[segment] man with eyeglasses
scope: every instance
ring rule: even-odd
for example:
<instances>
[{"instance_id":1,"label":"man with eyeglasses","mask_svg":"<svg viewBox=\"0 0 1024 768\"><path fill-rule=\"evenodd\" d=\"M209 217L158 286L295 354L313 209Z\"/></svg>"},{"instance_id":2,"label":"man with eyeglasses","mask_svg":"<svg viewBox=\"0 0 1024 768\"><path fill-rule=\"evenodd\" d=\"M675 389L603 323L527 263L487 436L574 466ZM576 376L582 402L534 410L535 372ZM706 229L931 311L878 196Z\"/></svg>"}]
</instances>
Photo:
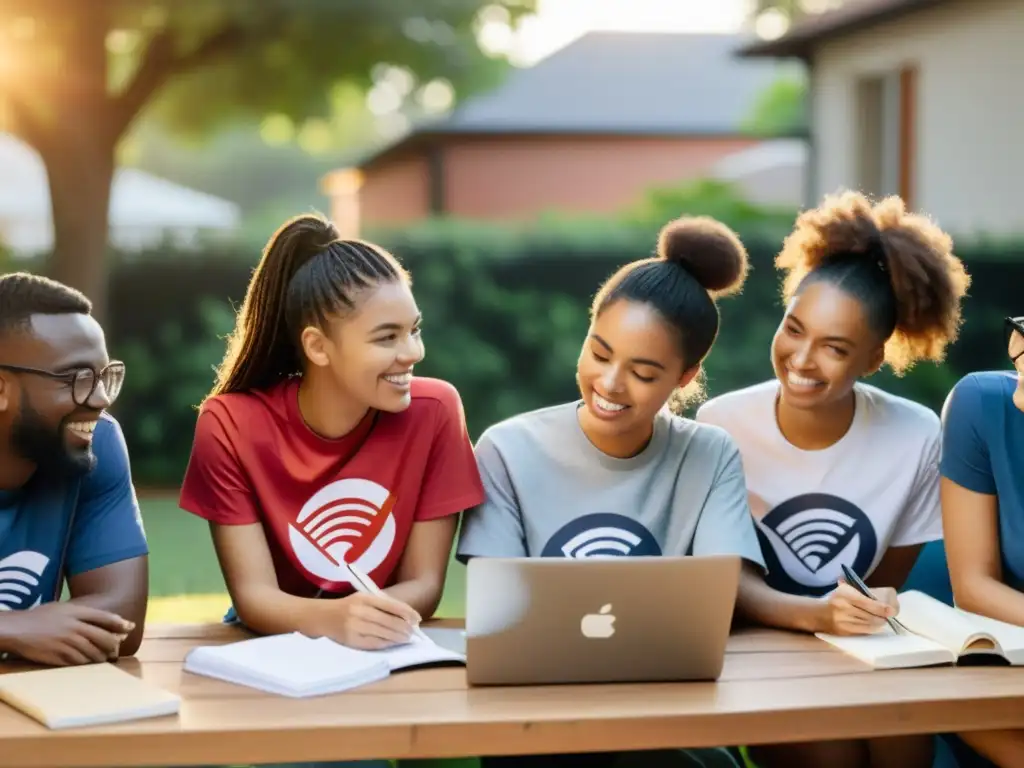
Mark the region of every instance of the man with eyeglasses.
<instances>
[{"instance_id":1,"label":"man with eyeglasses","mask_svg":"<svg viewBox=\"0 0 1024 768\"><path fill-rule=\"evenodd\" d=\"M124 363L109 360L103 330L91 314L91 302L82 294L58 282L23 272L0 276L0 654L55 666L91 663L133 654L141 642L148 596L148 549L132 481L126 445L118 423L106 412L120 392L124 376ZM66 581L70 599L60 601Z\"/></svg>"}]
</instances>

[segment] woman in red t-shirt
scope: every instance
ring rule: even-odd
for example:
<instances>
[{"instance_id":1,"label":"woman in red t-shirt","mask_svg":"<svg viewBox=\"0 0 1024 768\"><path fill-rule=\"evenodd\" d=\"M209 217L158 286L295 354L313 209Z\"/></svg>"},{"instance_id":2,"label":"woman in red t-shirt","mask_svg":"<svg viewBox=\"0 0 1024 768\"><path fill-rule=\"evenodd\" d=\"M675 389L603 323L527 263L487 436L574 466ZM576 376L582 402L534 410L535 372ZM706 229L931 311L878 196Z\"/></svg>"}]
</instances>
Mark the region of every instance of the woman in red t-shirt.
<instances>
[{"instance_id":1,"label":"woman in red t-shirt","mask_svg":"<svg viewBox=\"0 0 1024 768\"><path fill-rule=\"evenodd\" d=\"M483 492L458 393L448 382L412 376L413 367L424 358L420 316L406 272L388 252L364 241L342 240L331 222L306 214L286 222L271 239L254 274L213 390L201 407L180 500L182 508L210 521L214 545L238 619L255 632L272 634L296 631L312 636L327 636L352 647L374 649L406 641L413 626L433 613L440 600L459 513L483 501ZM385 590L386 598L354 592L347 563L355 565Z\"/></svg>"}]
</instances>

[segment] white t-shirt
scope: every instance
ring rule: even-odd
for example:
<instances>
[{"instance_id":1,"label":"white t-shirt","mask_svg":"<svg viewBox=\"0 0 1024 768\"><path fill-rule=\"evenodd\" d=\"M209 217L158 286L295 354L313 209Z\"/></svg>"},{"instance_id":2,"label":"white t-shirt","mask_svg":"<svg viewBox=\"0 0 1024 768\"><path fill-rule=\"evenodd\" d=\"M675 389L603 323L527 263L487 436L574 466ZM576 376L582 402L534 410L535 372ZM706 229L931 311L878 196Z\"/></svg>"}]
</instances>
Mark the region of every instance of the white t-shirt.
<instances>
[{"instance_id":1,"label":"white t-shirt","mask_svg":"<svg viewBox=\"0 0 1024 768\"><path fill-rule=\"evenodd\" d=\"M790 444L779 430L774 409L779 383L774 379L711 399L700 408L695 419L723 427L735 439L741 454L751 507L768 570L767 581L772 587L788 593L821 596L834 589L844 563L864 579L874 570L889 547L915 545L942 538L938 467L942 432L938 416L926 407L859 382L855 386L855 416L850 429L837 443L823 450L805 451Z\"/></svg>"}]
</instances>

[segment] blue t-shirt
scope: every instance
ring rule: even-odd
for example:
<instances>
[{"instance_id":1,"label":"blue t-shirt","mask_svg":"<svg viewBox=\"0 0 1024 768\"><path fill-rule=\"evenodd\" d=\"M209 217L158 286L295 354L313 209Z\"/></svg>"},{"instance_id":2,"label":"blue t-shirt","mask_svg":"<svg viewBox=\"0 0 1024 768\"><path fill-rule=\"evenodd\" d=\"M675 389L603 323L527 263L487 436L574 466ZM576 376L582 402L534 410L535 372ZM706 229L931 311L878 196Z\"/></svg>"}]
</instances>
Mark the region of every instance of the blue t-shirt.
<instances>
[{"instance_id":1,"label":"blue t-shirt","mask_svg":"<svg viewBox=\"0 0 1024 768\"><path fill-rule=\"evenodd\" d=\"M0 491L0 611L25 609L59 598L64 580L59 572L63 555L64 574L67 578L124 560L149 554L138 504L131 480L127 449L119 424L105 413L97 424L93 438L93 450L97 458L96 467L82 477L59 484L34 477L25 487L14 491Z\"/></svg>"},{"instance_id":2,"label":"blue t-shirt","mask_svg":"<svg viewBox=\"0 0 1024 768\"><path fill-rule=\"evenodd\" d=\"M969 374L959 381L950 394L943 409L943 448L940 469L942 476L971 491L997 496L999 534L1005 582L1019 588L1024 584L1024 413L1013 404L1012 396L1017 386L1016 372L989 371Z\"/></svg>"}]
</instances>

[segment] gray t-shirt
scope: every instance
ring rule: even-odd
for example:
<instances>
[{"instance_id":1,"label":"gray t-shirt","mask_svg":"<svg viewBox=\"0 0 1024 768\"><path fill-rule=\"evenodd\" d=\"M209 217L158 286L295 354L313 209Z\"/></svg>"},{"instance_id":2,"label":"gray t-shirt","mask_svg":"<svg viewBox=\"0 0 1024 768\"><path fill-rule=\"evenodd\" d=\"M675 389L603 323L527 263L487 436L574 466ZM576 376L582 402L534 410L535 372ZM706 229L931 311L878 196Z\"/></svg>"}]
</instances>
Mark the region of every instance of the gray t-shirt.
<instances>
[{"instance_id":1,"label":"gray t-shirt","mask_svg":"<svg viewBox=\"0 0 1024 768\"><path fill-rule=\"evenodd\" d=\"M508 557L540 556L571 557L736 554L764 569L764 563L748 501L740 454L731 437L722 428L675 416L666 409L659 412L651 441L639 455L626 459L613 458L600 451L585 437L577 418L578 401L525 413L492 426L480 438L475 450L486 493L486 502L464 514L457 552L462 563L475 556Z\"/></svg>"}]
</instances>

